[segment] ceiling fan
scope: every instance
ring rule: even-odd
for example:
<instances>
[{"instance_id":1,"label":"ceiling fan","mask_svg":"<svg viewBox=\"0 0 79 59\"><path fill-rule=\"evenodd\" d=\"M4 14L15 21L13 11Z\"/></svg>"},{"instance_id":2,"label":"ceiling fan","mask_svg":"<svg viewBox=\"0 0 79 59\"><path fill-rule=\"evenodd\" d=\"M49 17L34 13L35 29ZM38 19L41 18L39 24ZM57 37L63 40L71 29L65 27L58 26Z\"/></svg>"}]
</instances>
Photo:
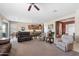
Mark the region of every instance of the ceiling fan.
<instances>
[{"instance_id":1,"label":"ceiling fan","mask_svg":"<svg viewBox=\"0 0 79 59\"><path fill-rule=\"evenodd\" d=\"M36 3L30 3L30 5L28 9L28 11L30 11L33 5L39 12L40 9L34 4Z\"/></svg>"}]
</instances>

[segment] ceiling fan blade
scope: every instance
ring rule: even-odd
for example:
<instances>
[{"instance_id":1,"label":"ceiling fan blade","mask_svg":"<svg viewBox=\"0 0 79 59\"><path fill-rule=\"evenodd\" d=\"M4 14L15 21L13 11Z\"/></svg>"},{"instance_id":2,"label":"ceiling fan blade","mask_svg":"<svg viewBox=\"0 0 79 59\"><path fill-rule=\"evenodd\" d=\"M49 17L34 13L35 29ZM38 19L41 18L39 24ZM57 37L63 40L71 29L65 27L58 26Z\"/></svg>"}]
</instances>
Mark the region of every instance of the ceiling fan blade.
<instances>
[{"instance_id":1,"label":"ceiling fan blade","mask_svg":"<svg viewBox=\"0 0 79 59\"><path fill-rule=\"evenodd\" d=\"M29 12L32 6L31 4L28 9Z\"/></svg>"},{"instance_id":2,"label":"ceiling fan blade","mask_svg":"<svg viewBox=\"0 0 79 59\"><path fill-rule=\"evenodd\" d=\"M35 5L34 6L39 12L40 9Z\"/></svg>"},{"instance_id":3,"label":"ceiling fan blade","mask_svg":"<svg viewBox=\"0 0 79 59\"><path fill-rule=\"evenodd\" d=\"M31 3L33 5L36 3Z\"/></svg>"}]
</instances>

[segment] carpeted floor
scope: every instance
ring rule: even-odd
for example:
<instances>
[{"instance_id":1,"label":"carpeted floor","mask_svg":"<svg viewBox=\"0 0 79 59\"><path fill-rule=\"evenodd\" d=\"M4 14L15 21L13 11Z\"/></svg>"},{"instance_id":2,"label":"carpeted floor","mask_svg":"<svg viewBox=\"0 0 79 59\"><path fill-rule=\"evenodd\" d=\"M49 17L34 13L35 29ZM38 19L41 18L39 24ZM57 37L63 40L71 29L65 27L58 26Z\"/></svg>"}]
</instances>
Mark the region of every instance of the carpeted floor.
<instances>
[{"instance_id":1,"label":"carpeted floor","mask_svg":"<svg viewBox=\"0 0 79 59\"><path fill-rule=\"evenodd\" d=\"M50 44L45 42L46 41L34 40L30 40L32 41L21 42L23 43L13 42L12 44L12 48L10 54L12 56L78 56L79 54L79 53L78 53L74 51L69 52L65 52L56 47L54 44Z\"/></svg>"}]
</instances>

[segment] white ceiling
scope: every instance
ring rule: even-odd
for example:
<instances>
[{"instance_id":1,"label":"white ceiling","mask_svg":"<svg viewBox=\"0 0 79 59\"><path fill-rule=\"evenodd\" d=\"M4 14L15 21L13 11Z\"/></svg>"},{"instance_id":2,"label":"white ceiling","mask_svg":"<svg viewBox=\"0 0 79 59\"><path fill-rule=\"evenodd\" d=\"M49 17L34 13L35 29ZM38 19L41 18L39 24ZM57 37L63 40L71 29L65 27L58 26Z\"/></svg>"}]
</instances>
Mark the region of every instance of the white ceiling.
<instances>
[{"instance_id":1,"label":"white ceiling","mask_svg":"<svg viewBox=\"0 0 79 59\"><path fill-rule=\"evenodd\" d=\"M76 10L79 9L79 4L75 3L36 3L36 4L40 9L40 11L38 11L33 7L32 6L31 11L28 11L28 9L29 3L0 3L0 13L7 17L9 20L14 21L30 22L39 23L47 22L47 21L56 19L64 16L70 14L75 13ZM56 9L57 12L55 12Z\"/></svg>"}]
</instances>

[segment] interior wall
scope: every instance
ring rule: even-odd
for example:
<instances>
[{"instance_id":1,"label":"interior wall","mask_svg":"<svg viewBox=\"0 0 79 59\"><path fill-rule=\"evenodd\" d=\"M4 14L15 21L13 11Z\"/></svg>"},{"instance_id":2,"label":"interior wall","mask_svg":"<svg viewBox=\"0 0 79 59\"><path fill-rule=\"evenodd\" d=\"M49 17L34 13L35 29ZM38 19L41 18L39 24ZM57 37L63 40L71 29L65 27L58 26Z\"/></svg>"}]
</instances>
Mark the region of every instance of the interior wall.
<instances>
[{"instance_id":1,"label":"interior wall","mask_svg":"<svg viewBox=\"0 0 79 59\"><path fill-rule=\"evenodd\" d=\"M46 34L47 35L48 30L49 32L48 25L53 24L53 28L51 29L53 33L54 31L55 33L55 21L54 20L44 23L44 31ZM55 39L55 34L54 37Z\"/></svg>"},{"instance_id":2,"label":"interior wall","mask_svg":"<svg viewBox=\"0 0 79 59\"><path fill-rule=\"evenodd\" d=\"M21 28L24 27L25 27L25 31L33 32L32 31L34 30L29 30L28 25L31 25L33 23L29 23L19 22L12 22L14 21L10 22L10 34L11 34L15 32L21 31ZM42 31L40 30L35 30L38 31Z\"/></svg>"},{"instance_id":3,"label":"interior wall","mask_svg":"<svg viewBox=\"0 0 79 59\"><path fill-rule=\"evenodd\" d=\"M27 24L28 25L27 23L17 22L10 22L10 34L14 32L16 32L21 31L21 27L25 27L25 31L29 31Z\"/></svg>"},{"instance_id":4,"label":"interior wall","mask_svg":"<svg viewBox=\"0 0 79 59\"><path fill-rule=\"evenodd\" d=\"M76 41L78 41L79 43L79 10L77 10L75 16L75 30L76 32L75 34L76 38L75 36Z\"/></svg>"}]
</instances>

